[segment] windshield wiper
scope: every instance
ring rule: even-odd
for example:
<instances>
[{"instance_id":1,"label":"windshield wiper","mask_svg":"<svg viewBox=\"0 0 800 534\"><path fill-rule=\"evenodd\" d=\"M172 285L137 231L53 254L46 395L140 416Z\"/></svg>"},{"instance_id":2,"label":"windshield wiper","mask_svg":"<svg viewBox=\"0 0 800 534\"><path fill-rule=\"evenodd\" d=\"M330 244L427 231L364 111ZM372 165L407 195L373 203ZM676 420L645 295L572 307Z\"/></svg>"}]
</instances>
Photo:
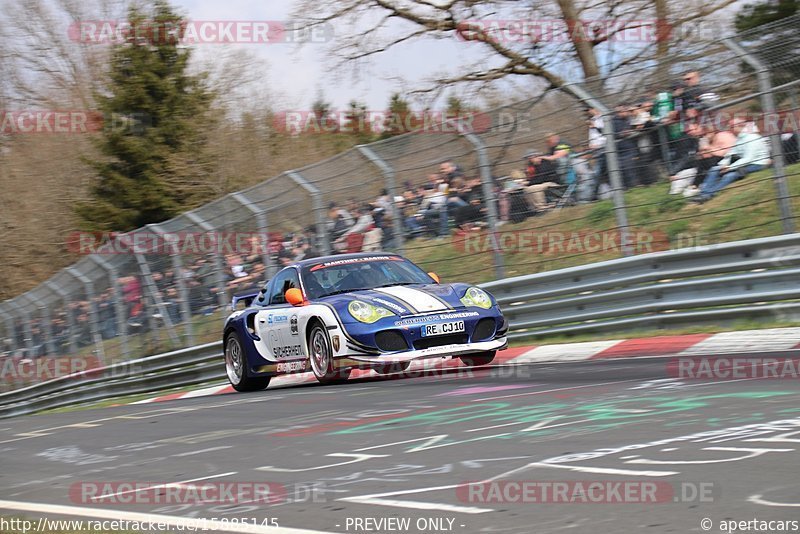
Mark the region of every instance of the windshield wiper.
<instances>
[{"instance_id":1,"label":"windshield wiper","mask_svg":"<svg viewBox=\"0 0 800 534\"><path fill-rule=\"evenodd\" d=\"M414 285L423 284L423 282L401 282L397 283L393 283L377 286L376 285L375 289L395 286L399 286Z\"/></svg>"}]
</instances>

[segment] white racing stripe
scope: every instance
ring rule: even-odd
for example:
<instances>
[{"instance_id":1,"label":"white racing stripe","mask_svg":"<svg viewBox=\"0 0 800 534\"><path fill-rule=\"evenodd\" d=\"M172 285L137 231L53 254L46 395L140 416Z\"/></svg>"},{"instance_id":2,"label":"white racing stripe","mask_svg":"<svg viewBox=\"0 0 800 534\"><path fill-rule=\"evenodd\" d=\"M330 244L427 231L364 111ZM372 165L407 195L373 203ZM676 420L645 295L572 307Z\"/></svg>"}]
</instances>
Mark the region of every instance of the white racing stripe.
<instances>
[{"instance_id":1,"label":"white racing stripe","mask_svg":"<svg viewBox=\"0 0 800 534\"><path fill-rule=\"evenodd\" d=\"M185 517L107 509L25 502L0 500L0 509L39 514L48 514L84 517L101 520L105 519L144 523L165 524L195 530L201 530L261 534L331 534L326 531L321 531L245 523L236 523Z\"/></svg>"},{"instance_id":2,"label":"white racing stripe","mask_svg":"<svg viewBox=\"0 0 800 534\"><path fill-rule=\"evenodd\" d=\"M373 290L398 298L414 307L419 312L423 312L442 311L451 309L440 300L423 291L403 286L388 287L375 289Z\"/></svg>"}]
</instances>

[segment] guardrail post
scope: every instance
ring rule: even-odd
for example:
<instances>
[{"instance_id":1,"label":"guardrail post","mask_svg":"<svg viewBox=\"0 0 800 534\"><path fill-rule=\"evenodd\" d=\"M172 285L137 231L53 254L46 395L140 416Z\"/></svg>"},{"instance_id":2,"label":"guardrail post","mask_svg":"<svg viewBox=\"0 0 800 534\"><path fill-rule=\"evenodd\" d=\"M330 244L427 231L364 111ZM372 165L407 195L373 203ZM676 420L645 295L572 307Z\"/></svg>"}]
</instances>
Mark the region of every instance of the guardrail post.
<instances>
[{"instance_id":1,"label":"guardrail post","mask_svg":"<svg viewBox=\"0 0 800 534\"><path fill-rule=\"evenodd\" d=\"M243 192L237 192L230 195L234 200L238 202L255 216L258 229L263 237L262 244L262 258L265 268L265 282L271 278L275 272L272 262L269 247L268 211L252 202Z\"/></svg>"},{"instance_id":2,"label":"guardrail post","mask_svg":"<svg viewBox=\"0 0 800 534\"><path fill-rule=\"evenodd\" d=\"M785 163L780 132L767 132L770 139L773 165L773 172L778 202L781 214L783 233L788 234L793 233L795 228L790 201L791 197L786 180ZM749 52L731 38L724 38L723 43L756 71L758 85L761 96L762 112L766 115L772 115L776 114L776 108L769 68L754 55Z\"/></svg>"},{"instance_id":3,"label":"guardrail post","mask_svg":"<svg viewBox=\"0 0 800 534\"><path fill-rule=\"evenodd\" d=\"M117 336L121 338L122 351L122 355L126 357L129 355L127 312L124 304L123 297L119 284L119 274L116 268L97 254L90 254L89 258L96 263L108 273L110 284L114 297L114 308L116 317L117 329Z\"/></svg>"},{"instance_id":4,"label":"guardrail post","mask_svg":"<svg viewBox=\"0 0 800 534\"><path fill-rule=\"evenodd\" d=\"M89 324L93 342L95 346L95 351L98 355L102 363L105 363L105 358L104 349L101 337L99 334L97 311L96 307L94 289L92 280L79 271L74 267L68 267L64 271L83 284L89 306Z\"/></svg>"},{"instance_id":5,"label":"guardrail post","mask_svg":"<svg viewBox=\"0 0 800 534\"><path fill-rule=\"evenodd\" d=\"M61 297L64 308L64 312L67 318L67 323L68 333L67 338L70 354L77 354L77 348L75 342L75 318L69 307L69 294L51 280L47 280L43 284Z\"/></svg>"},{"instance_id":6,"label":"guardrail post","mask_svg":"<svg viewBox=\"0 0 800 534\"><path fill-rule=\"evenodd\" d=\"M187 343L191 345L194 341L188 293L184 278L184 269L181 255L176 242L166 237L167 233L158 224L148 224L146 226L152 229L154 233L167 243L170 248L170 256L174 273L174 279L178 289L178 293L180 301L179 304ZM171 317L166 317L168 328L172 328Z\"/></svg>"},{"instance_id":7,"label":"guardrail post","mask_svg":"<svg viewBox=\"0 0 800 534\"><path fill-rule=\"evenodd\" d=\"M228 302L224 274L224 266L222 260L221 252L217 246L213 254L213 260L215 265L216 279L216 283L218 287L217 298L221 313L226 314L226 310ZM211 233L216 229L194 212L189 212L184 215L200 227L203 231Z\"/></svg>"},{"instance_id":8,"label":"guardrail post","mask_svg":"<svg viewBox=\"0 0 800 534\"><path fill-rule=\"evenodd\" d=\"M379 168L384 176L387 191L391 199L391 215L393 222L393 246L396 252L402 255L404 250L403 243L403 222L402 215L399 211L394 199L398 195L395 172L393 168L367 145L357 145L356 148L366 159Z\"/></svg>"},{"instance_id":9,"label":"guardrail post","mask_svg":"<svg viewBox=\"0 0 800 534\"><path fill-rule=\"evenodd\" d=\"M328 237L327 227L325 219L325 209L321 191L315 186L309 182L297 171L288 171L286 175L305 190L311 195L315 217L318 240L322 247L322 251L324 255L331 255L331 244Z\"/></svg>"},{"instance_id":10,"label":"guardrail post","mask_svg":"<svg viewBox=\"0 0 800 534\"><path fill-rule=\"evenodd\" d=\"M624 188L619 164L613 120L613 112L602 102L578 85L569 84L562 87L562 89L569 92L586 104L600 111L603 118L603 132L606 138L606 143L604 148L609 178L611 183L615 214L624 256L629 256L633 253L624 195Z\"/></svg>"},{"instance_id":11,"label":"guardrail post","mask_svg":"<svg viewBox=\"0 0 800 534\"><path fill-rule=\"evenodd\" d=\"M487 153L486 146L482 139L473 132L465 130L461 120L449 120L455 125L458 133L474 147L478 157L478 164L482 185L482 194L486 203L490 242L492 247L495 276L498 279L505 277L504 262L497 235L498 207L494 180L492 175L491 164Z\"/></svg>"}]
</instances>

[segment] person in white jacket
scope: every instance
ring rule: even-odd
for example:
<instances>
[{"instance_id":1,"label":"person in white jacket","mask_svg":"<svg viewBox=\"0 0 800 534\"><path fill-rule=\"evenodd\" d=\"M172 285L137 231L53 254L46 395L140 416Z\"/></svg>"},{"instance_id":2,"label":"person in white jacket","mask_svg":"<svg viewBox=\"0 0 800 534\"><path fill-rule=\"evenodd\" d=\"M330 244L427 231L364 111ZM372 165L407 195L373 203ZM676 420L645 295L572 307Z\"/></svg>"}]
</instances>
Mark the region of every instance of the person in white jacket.
<instances>
[{"instance_id":1,"label":"person in white jacket","mask_svg":"<svg viewBox=\"0 0 800 534\"><path fill-rule=\"evenodd\" d=\"M725 187L731 183L742 178L751 173L764 169L771 164L770 151L768 140L748 127L746 121L736 118L731 123L731 128L737 136L735 144L718 165L712 168L700 188L700 195L692 197L693 201L704 202L709 200Z\"/></svg>"}]
</instances>

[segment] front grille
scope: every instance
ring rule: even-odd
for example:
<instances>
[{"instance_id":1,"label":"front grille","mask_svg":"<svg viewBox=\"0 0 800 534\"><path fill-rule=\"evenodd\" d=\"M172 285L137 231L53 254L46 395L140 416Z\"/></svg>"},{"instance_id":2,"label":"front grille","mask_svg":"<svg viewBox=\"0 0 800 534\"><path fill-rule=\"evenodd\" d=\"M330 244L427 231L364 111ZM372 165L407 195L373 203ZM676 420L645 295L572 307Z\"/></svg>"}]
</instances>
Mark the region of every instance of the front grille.
<instances>
[{"instance_id":1,"label":"front grille","mask_svg":"<svg viewBox=\"0 0 800 534\"><path fill-rule=\"evenodd\" d=\"M468 342L468 336L464 333L459 334L454 334L424 338L414 341L414 345L415 349L420 350L435 347L451 344L464 344Z\"/></svg>"},{"instance_id":2,"label":"front grille","mask_svg":"<svg viewBox=\"0 0 800 534\"><path fill-rule=\"evenodd\" d=\"M377 333L376 332L375 339L377 347L382 351L389 352L407 350L408 346L402 333L397 330L385 330Z\"/></svg>"},{"instance_id":3,"label":"front grille","mask_svg":"<svg viewBox=\"0 0 800 534\"><path fill-rule=\"evenodd\" d=\"M494 318L484 318L479 320L473 332L472 337L472 341L482 341L490 339L494 335L496 322Z\"/></svg>"}]
</instances>

